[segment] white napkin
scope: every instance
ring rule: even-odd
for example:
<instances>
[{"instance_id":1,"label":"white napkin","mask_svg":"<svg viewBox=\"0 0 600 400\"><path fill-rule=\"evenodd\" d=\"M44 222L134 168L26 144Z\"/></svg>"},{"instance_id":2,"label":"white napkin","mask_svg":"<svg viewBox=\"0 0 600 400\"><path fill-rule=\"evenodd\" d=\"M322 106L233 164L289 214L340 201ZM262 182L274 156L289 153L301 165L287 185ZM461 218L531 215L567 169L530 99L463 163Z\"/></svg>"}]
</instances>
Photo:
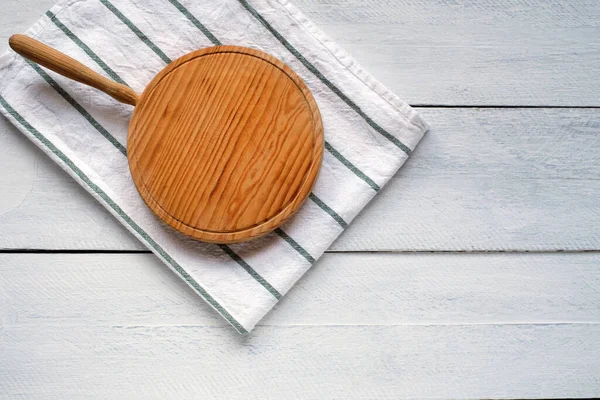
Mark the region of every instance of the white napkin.
<instances>
[{"instance_id":1,"label":"white napkin","mask_svg":"<svg viewBox=\"0 0 600 400\"><path fill-rule=\"evenodd\" d=\"M257 323L313 264L404 163L428 128L415 111L379 83L286 0L69 0L60 2L26 33L77 59L101 74L127 84L140 94L150 80L171 61L193 50L219 44L230 44L258 48L282 60L292 67L308 85L319 105L325 128L326 148L322 170L310 199L290 222L267 236L244 244L224 246L205 244L187 238L170 229L153 215L138 194L130 176L126 155L127 131L132 107L121 104L104 94L29 63L11 51L0 58L0 111L27 136L98 200L128 229L241 333L249 332Z\"/></svg>"}]
</instances>

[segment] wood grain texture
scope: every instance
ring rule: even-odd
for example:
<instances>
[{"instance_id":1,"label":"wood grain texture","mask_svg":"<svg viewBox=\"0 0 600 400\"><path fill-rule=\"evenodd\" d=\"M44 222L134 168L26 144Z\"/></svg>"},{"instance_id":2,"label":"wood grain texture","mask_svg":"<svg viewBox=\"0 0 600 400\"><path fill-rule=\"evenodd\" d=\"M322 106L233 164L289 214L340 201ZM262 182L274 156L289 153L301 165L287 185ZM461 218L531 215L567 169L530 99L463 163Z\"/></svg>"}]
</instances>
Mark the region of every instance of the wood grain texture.
<instances>
[{"instance_id":1,"label":"wood grain texture","mask_svg":"<svg viewBox=\"0 0 600 400\"><path fill-rule=\"evenodd\" d=\"M591 250L600 248L600 238L596 228L600 223L600 140L600 112L596 110L522 109L419 109L432 128L405 166L354 221L331 249L336 251L390 250L395 251L444 251L463 250L476 251L505 250L516 251ZM143 249L103 208L4 120L0 121L0 178L6 195L0 201L0 248L97 249Z\"/></svg>"},{"instance_id":2,"label":"wood grain texture","mask_svg":"<svg viewBox=\"0 0 600 400\"><path fill-rule=\"evenodd\" d=\"M17 255L0 255L0 315L3 319L0 334L0 393L3 398L184 398L195 397L218 398L518 398L593 397L598 396L600 359L600 281L599 254L561 255L431 255L329 254L296 286L249 337L238 336L152 255Z\"/></svg>"},{"instance_id":3,"label":"wood grain texture","mask_svg":"<svg viewBox=\"0 0 600 400\"><path fill-rule=\"evenodd\" d=\"M138 100L138 95L129 87L111 80L97 73L78 61L32 38L19 34L15 34L10 37L9 42L11 48L17 53L33 62L41 65L49 69L68 78L103 91L118 101L135 106Z\"/></svg>"},{"instance_id":4,"label":"wood grain texture","mask_svg":"<svg viewBox=\"0 0 600 400\"><path fill-rule=\"evenodd\" d=\"M258 50L234 46L218 46L192 52L171 63L153 79L143 93L133 114L128 133L128 159L134 182L143 199L160 218L178 231L203 241L221 243L234 243L264 235L282 224L299 210L310 194L320 168L323 154L323 127L317 104L303 81L284 63Z\"/></svg>"}]
</instances>

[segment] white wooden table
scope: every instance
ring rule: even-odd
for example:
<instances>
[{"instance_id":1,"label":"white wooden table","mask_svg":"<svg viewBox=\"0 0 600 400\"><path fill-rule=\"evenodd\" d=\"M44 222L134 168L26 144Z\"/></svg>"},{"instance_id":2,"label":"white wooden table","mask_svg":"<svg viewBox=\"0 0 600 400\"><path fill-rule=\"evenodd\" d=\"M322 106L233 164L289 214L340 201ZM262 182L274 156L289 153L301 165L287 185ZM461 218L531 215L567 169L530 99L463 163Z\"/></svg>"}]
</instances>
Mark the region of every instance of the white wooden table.
<instances>
[{"instance_id":1,"label":"white wooden table","mask_svg":"<svg viewBox=\"0 0 600 400\"><path fill-rule=\"evenodd\" d=\"M383 82L420 110L432 128L406 166L331 249L249 337L239 336L151 254L147 253L102 207L1 117L0 127L0 399L223 398L227 399L308 398L523 398L600 396L600 7L598 0L458 1L414 0L295 0L296 4ZM0 0L0 50L4 51L9 34L26 30L55 0Z\"/></svg>"}]
</instances>

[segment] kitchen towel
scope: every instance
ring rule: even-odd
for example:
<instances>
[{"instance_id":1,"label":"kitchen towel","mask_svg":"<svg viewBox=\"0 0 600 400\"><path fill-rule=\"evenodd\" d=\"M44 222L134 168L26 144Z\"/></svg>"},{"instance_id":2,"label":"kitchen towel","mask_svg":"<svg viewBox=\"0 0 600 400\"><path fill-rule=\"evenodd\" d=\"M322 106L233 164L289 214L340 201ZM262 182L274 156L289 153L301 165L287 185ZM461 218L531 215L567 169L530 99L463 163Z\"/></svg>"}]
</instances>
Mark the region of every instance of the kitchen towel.
<instances>
[{"instance_id":1,"label":"kitchen towel","mask_svg":"<svg viewBox=\"0 0 600 400\"><path fill-rule=\"evenodd\" d=\"M286 0L67 0L56 5L26 33L82 62L101 74L131 87L140 94L154 76L173 60L191 51L210 46L228 44L256 48L273 55L291 66L311 89L321 111L325 133L325 151L322 169L312 194L298 214L282 227L262 238L236 245L217 245L201 243L183 236L165 225L152 214L139 195L130 176L126 154L128 125L133 108L119 103L103 93L67 79L27 61L11 51L0 58L0 111L14 124L111 212L121 223L219 313L240 333L248 333L326 250L360 211L377 193L405 162L428 128L415 111L378 82Z\"/></svg>"}]
</instances>

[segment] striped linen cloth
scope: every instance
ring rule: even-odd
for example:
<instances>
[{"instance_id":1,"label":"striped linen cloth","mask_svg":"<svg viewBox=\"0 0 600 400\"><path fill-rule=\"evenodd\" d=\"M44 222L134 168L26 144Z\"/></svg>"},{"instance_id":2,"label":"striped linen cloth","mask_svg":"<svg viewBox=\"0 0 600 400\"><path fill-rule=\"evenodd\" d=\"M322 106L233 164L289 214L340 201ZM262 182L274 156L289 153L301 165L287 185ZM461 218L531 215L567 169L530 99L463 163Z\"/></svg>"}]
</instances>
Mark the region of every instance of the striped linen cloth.
<instances>
[{"instance_id":1,"label":"striped linen cloth","mask_svg":"<svg viewBox=\"0 0 600 400\"><path fill-rule=\"evenodd\" d=\"M67 79L29 62L10 51L0 58L0 111L14 124L100 202L128 229L234 327L240 333L249 332L257 323L313 264L404 163L428 128L415 111L379 83L286 0L69 0L58 3L26 33L81 61L99 73L125 84L140 93L154 76L173 60L191 51L212 45L231 44L257 48L273 55L290 65L309 86L320 108L325 128L325 150L323 166L314 191L299 213L281 228L260 239L238 245L210 245L186 238L161 223L144 204L131 180L126 156L127 130L133 109L100 92Z\"/></svg>"}]
</instances>

